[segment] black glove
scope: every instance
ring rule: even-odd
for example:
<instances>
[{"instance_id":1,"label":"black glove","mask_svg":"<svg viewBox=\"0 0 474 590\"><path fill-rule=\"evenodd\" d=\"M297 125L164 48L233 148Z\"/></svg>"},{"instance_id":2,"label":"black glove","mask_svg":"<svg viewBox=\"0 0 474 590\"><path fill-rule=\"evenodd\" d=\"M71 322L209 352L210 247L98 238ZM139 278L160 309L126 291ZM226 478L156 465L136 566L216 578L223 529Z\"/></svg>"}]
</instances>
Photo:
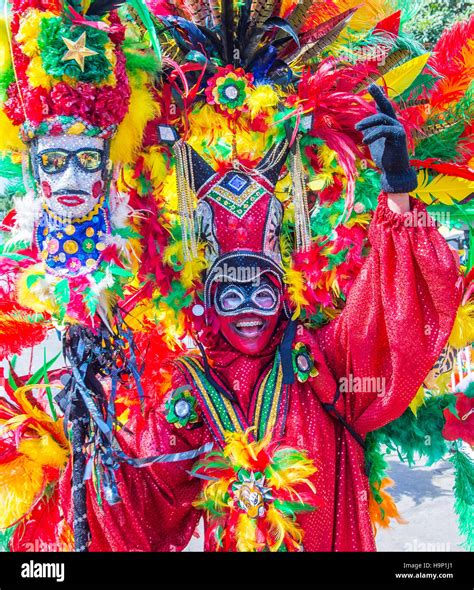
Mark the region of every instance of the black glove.
<instances>
[{"instance_id":1,"label":"black glove","mask_svg":"<svg viewBox=\"0 0 474 590\"><path fill-rule=\"evenodd\" d=\"M378 114L366 118L356 125L356 130L363 132L363 140L369 147L373 160L382 173L381 182L382 190L388 193L407 193L413 190L418 186L416 172L410 165L405 131L402 124L397 120L395 111L391 103L379 86L372 84L368 90L376 102Z\"/></svg>"}]
</instances>

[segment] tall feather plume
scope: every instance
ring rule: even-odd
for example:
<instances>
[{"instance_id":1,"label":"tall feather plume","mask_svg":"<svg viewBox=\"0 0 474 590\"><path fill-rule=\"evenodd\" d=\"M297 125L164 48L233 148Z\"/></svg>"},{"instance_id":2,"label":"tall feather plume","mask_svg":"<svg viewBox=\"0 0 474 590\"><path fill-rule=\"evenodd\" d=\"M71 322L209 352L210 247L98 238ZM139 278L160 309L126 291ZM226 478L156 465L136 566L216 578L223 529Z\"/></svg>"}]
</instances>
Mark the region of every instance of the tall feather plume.
<instances>
[{"instance_id":1,"label":"tall feather plume","mask_svg":"<svg viewBox=\"0 0 474 590\"><path fill-rule=\"evenodd\" d=\"M209 26L211 19L211 11L207 0L184 0L184 4L189 12L194 23L200 26Z\"/></svg>"},{"instance_id":2,"label":"tall feather plume","mask_svg":"<svg viewBox=\"0 0 474 590\"><path fill-rule=\"evenodd\" d=\"M222 31L225 63L230 64L234 63L234 51L235 47L234 42L234 30L235 26L234 19L234 5L233 0L222 0Z\"/></svg>"},{"instance_id":3,"label":"tall feather plume","mask_svg":"<svg viewBox=\"0 0 474 590\"><path fill-rule=\"evenodd\" d=\"M221 15L220 0L208 0L209 2L209 7L213 23L214 28L217 28L221 23Z\"/></svg>"},{"instance_id":4,"label":"tall feather plume","mask_svg":"<svg viewBox=\"0 0 474 590\"><path fill-rule=\"evenodd\" d=\"M343 30L358 8L354 7L336 16L331 18L327 21L316 27L314 31L309 32L301 37L301 48L291 55L289 59L294 60L304 58L306 61L315 57L336 40L339 35Z\"/></svg>"},{"instance_id":5,"label":"tall feather plume","mask_svg":"<svg viewBox=\"0 0 474 590\"><path fill-rule=\"evenodd\" d=\"M251 5L250 14L250 18L253 28L259 29L272 14L273 12L275 2L272 0L253 0Z\"/></svg>"},{"instance_id":6,"label":"tall feather plume","mask_svg":"<svg viewBox=\"0 0 474 590\"><path fill-rule=\"evenodd\" d=\"M300 3L297 3L292 13L288 18L288 20L295 30L299 32L305 21L307 16L307 13L313 2L313 0L304 0Z\"/></svg>"}]
</instances>

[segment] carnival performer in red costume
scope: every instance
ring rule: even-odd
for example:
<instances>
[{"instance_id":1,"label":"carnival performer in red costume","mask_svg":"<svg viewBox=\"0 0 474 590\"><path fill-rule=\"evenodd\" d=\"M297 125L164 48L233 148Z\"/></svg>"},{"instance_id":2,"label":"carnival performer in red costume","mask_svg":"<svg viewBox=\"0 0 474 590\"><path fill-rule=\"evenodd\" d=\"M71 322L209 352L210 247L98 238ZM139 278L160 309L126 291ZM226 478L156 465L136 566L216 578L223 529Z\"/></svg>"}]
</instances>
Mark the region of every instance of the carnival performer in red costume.
<instances>
[{"instance_id":1,"label":"carnival performer in red costume","mask_svg":"<svg viewBox=\"0 0 474 590\"><path fill-rule=\"evenodd\" d=\"M362 268L342 314L327 327L314 331L288 319L276 238L279 227L278 207L272 191L287 152L278 145L254 171L235 170L222 176L214 173L192 153L192 162L199 185L201 227L211 232L206 238L215 257L206 279L206 313L219 316L220 331L202 337L202 356L183 357L177 361L168 405L176 421L167 421L161 407L154 408L141 426L137 424L130 450L141 456L191 450L211 441L223 448L231 470L235 454L252 454L252 450L232 449L226 445L252 446L267 436L270 450L274 445L304 450L306 459L296 457L295 472L300 461L310 460L314 468L305 466L309 477L303 496L315 490L316 508L298 516L295 523L282 521L280 535L275 533L278 522L270 522L254 533L255 548L262 547L273 534L273 546L310 551L374 551L374 537L368 510L369 492L364 460L364 436L400 416L412 400L450 335L459 301L459 273L452 253L436 227L421 227L411 222L424 206L410 199L408 192L415 188L403 131L390 104L378 88L372 88L380 113L359 124L382 172L384 187L370 230L371 253ZM211 508L206 519L206 550L250 548L251 540L239 528L238 519L230 524L237 509L211 496L210 486L216 477L218 456L212 456L193 474L192 463L154 466L143 470L121 467L119 487L124 503L102 511L91 501L92 550L179 551L187 545L201 515L194 504L201 493L222 510L220 531ZM240 484L246 489L234 492L232 504L263 509L279 495L267 481L252 477L252 469L244 458L242 468L251 474ZM236 217L217 201L249 188L261 195L233 225ZM259 473L272 461L272 451L263 449L253 460ZM340 385L360 380L382 386L354 391ZM227 278L230 271L246 269L244 281ZM240 444L229 433L246 433Z\"/></svg>"}]
</instances>

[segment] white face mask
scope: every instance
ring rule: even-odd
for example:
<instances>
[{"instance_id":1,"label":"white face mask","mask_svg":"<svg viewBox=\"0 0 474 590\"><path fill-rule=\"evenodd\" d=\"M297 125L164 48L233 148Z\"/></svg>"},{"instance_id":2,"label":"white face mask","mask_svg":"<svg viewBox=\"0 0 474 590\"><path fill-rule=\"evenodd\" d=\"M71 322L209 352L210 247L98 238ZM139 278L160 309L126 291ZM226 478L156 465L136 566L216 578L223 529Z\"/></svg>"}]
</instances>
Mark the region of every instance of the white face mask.
<instances>
[{"instance_id":1,"label":"white face mask","mask_svg":"<svg viewBox=\"0 0 474 590\"><path fill-rule=\"evenodd\" d=\"M59 136L43 136L38 138L34 155L34 166L39 184L40 190L44 203L51 212L63 218L70 219L82 217L90 212L104 194L106 186L104 179L104 171L108 163L105 141L99 138L89 137L82 135L63 135Z\"/></svg>"}]
</instances>

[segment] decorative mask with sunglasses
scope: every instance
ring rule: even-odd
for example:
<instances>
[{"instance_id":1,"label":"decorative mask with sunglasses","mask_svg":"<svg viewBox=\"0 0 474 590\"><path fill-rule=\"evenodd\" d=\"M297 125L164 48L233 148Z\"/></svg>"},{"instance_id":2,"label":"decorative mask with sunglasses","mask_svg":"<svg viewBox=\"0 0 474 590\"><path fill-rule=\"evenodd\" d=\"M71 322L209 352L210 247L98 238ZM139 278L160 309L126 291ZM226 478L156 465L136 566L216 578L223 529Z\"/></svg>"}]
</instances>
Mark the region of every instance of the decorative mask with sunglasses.
<instances>
[{"instance_id":1,"label":"decorative mask with sunglasses","mask_svg":"<svg viewBox=\"0 0 474 590\"><path fill-rule=\"evenodd\" d=\"M108 209L105 204L110 182L108 150L108 142L104 139L82 135L39 136L31 150L33 169L38 188L38 193L42 201L42 215L36 231L36 238L38 247L49 271L59 276L76 276L86 274L96 269L107 244L107 239L110 234Z\"/></svg>"},{"instance_id":2,"label":"decorative mask with sunglasses","mask_svg":"<svg viewBox=\"0 0 474 590\"><path fill-rule=\"evenodd\" d=\"M282 289L273 276L265 274L260 276L258 282L234 283L221 282L216 284L214 296L214 307L219 317L221 333L232 346L244 354L255 355L261 353L269 343L281 316L282 308Z\"/></svg>"}]
</instances>

